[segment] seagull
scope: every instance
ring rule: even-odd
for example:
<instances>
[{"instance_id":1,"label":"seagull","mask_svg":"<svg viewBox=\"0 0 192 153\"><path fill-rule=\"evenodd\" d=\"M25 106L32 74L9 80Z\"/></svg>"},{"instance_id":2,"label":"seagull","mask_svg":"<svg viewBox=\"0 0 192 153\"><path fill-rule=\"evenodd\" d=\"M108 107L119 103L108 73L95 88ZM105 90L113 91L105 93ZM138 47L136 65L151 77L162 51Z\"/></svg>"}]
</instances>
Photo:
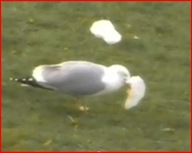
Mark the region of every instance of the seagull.
<instances>
[{"instance_id":1,"label":"seagull","mask_svg":"<svg viewBox=\"0 0 192 153\"><path fill-rule=\"evenodd\" d=\"M76 97L91 96L95 96L102 95L114 92L125 86L126 86L130 89L127 91L133 91L132 88L133 87L140 85L143 87L144 91L141 92L143 93L138 96L140 97L133 100L135 104L132 106L134 106L143 98L145 89L145 85L143 81L139 76L135 76L131 77L130 73L126 67L118 64L112 65L108 67L103 65L87 61L68 61L57 64L47 65L41 65L34 68L30 77L24 77L20 78L16 77L14 78L10 78L10 80L18 82L22 85L45 89L50 90L56 91L71 95ZM130 108L127 103L132 103L129 97L125 104L125 108L128 109ZM138 94L137 91L134 90L131 95L133 97Z\"/></svg>"}]
</instances>

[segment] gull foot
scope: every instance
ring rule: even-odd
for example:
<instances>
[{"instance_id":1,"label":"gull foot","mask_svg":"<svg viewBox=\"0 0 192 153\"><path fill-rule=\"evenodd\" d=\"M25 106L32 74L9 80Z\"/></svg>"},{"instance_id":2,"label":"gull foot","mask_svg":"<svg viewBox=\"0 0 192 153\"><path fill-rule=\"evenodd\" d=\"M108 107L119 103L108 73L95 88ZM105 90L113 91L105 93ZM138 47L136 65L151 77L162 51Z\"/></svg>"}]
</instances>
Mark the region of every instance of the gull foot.
<instances>
[{"instance_id":1,"label":"gull foot","mask_svg":"<svg viewBox=\"0 0 192 153\"><path fill-rule=\"evenodd\" d=\"M90 110L90 108L86 106L81 106L80 105L79 110L85 112L89 110Z\"/></svg>"}]
</instances>

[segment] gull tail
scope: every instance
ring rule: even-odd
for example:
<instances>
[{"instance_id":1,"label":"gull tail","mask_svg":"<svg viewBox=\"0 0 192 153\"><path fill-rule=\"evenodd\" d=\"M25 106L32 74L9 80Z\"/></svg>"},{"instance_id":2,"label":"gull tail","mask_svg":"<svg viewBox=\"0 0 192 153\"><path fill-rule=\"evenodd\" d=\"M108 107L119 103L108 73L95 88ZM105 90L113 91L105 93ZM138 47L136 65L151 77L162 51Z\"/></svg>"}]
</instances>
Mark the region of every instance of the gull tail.
<instances>
[{"instance_id":1,"label":"gull tail","mask_svg":"<svg viewBox=\"0 0 192 153\"><path fill-rule=\"evenodd\" d=\"M41 84L38 84L36 80L32 77L24 77L20 78L14 77L16 78L10 78L10 80L16 82L21 83L21 86L30 86L34 87L39 88L50 90L53 90L51 89L50 89L40 85Z\"/></svg>"}]
</instances>

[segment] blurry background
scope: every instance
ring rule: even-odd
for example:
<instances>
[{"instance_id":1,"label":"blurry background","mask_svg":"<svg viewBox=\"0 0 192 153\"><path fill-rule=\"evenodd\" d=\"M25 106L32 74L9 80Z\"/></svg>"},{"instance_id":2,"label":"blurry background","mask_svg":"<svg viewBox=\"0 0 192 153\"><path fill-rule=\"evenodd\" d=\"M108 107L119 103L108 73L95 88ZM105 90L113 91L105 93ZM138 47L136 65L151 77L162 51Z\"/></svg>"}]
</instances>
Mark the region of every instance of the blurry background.
<instances>
[{"instance_id":1,"label":"blurry background","mask_svg":"<svg viewBox=\"0 0 192 153\"><path fill-rule=\"evenodd\" d=\"M185 2L181 3L169 3L165 2L157 3L146 2L108 3L67 3L63 2L45 3L20 2L14 3L3 3L2 8L3 30L3 47L2 60L3 76L2 85L3 127L2 131L3 137L3 151L107 151L189 151L189 99L190 39L190 4ZM33 68L38 65L45 64L53 64L70 60L87 60L108 66L112 64L122 64L128 68L133 75L139 75L143 77L147 85L147 92L145 97L140 105L128 111L122 108L127 95L125 90L101 97L86 99L86 103L91 109L89 112L85 113L78 110L74 98L63 94L39 89L22 87L18 84L9 81L9 77L30 76ZM95 38L88 30L93 22L101 19L109 19L123 36L120 43L113 45L106 44L103 40ZM135 35L141 39L133 39Z\"/></svg>"}]
</instances>

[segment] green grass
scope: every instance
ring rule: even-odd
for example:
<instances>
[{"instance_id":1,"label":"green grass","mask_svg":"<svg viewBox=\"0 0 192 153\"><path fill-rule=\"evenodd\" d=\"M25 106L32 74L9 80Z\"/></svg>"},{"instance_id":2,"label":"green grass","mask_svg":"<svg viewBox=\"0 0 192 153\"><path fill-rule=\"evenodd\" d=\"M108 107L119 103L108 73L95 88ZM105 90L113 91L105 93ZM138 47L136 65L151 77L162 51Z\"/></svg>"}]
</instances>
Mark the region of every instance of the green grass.
<instances>
[{"instance_id":1,"label":"green grass","mask_svg":"<svg viewBox=\"0 0 192 153\"><path fill-rule=\"evenodd\" d=\"M190 4L185 2L181 3L143 3L139 2L135 3L64 3L60 2L50 3L15 3L3 3L3 55L2 59L3 77L2 83L3 107L3 140L2 149L5 151L42 151L189 151L190 117L189 103L190 65L189 53L190 47L190 23L189 25ZM126 98L126 90L122 90L115 93L100 97L86 99L86 103L92 109L87 113L80 112L77 108L73 97L68 96L54 92L31 88L24 88L15 83L9 81L9 77L30 75L33 68L38 65L45 64L53 64L69 60L87 60L106 65L117 64L123 64L130 70L132 75L139 75L143 77L147 85L147 92L145 97L140 105L128 111L123 108L123 104ZM119 44L109 45L103 41L94 37L89 30L92 23L100 19L109 19L114 23L118 30L123 35L123 40ZM76 121L77 126L72 125L69 115ZM139 40L132 39L134 35L140 36ZM170 128L174 131L163 131L164 128Z\"/></svg>"}]
</instances>

